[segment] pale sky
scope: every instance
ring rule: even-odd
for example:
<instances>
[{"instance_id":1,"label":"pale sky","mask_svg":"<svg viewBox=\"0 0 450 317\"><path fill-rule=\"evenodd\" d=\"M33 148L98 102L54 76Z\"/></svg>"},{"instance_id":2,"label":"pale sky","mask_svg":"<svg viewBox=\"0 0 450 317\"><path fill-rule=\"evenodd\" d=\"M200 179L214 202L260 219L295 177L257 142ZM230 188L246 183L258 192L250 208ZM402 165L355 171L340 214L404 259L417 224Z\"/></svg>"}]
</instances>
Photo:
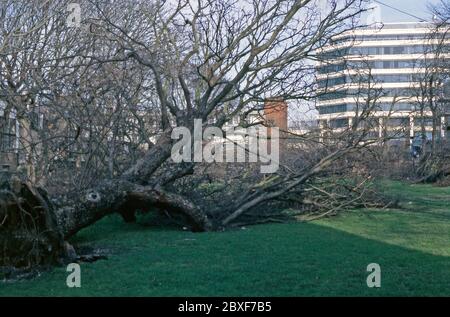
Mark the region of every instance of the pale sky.
<instances>
[{"instance_id":1,"label":"pale sky","mask_svg":"<svg viewBox=\"0 0 450 317\"><path fill-rule=\"evenodd\" d=\"M433 18L428 7L429 4L434 5L440 3L440 0L379 0L379 2L386 4L406 12L419 18L429 21ZM378 6L380 11L378 15L382 18L380 22L388 23L395 22L415 22L420 21L413 17L397 11L386 6L372 1L374 6Z\"/></svg>"}]
</instances>

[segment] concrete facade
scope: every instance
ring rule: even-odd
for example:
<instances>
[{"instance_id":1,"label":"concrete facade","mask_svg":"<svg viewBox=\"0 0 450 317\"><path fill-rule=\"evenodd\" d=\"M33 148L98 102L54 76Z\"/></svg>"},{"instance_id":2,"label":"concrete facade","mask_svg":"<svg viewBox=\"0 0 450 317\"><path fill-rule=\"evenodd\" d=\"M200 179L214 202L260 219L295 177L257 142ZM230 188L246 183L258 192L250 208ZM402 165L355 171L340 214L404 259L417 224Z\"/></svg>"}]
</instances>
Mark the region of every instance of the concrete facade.
<instances>
[{"instance_id":1,"label":"concrete facade","mask_svg":"<svg viewBox=\"0 0 450 317\"><path fill-rule=\"evenodd\" d=\"M428 74L427 63L434 58L432 51L434 46L443 42L429 36L433 25L422 22L418 23L398 23L386 24L381 27L360 29L350 32L346 32L335 37L334 43L318 51L320 60L317 64L317 77L320 94L316 105L319 112L319 124L322 130L329 129L340 130L345 129L353 124L353 118L358 115L359 105L364 103L368 98L363 91L381 91L377 97L375 110L371 114L374 124L374 128L371 134L373 138L380 137L385 133L403 127L405 132L399 134L398 139L411 139L422 133L423 125L427 138L430 138L431 130L430 118L434 115L429 108L420 104L420 91L423 87ZM450 109L447 104L447 109L438 116L438 131L437 138L444 139L450 137L448 130L450 125ZM438 57L450 60L450 54L444 53ZM436 102L443 96L435 95L432 102ZM439 91L441 87L437 84L435 90ZM445 38L444 44L450 41Z\"/></svg>"}]
</instances>

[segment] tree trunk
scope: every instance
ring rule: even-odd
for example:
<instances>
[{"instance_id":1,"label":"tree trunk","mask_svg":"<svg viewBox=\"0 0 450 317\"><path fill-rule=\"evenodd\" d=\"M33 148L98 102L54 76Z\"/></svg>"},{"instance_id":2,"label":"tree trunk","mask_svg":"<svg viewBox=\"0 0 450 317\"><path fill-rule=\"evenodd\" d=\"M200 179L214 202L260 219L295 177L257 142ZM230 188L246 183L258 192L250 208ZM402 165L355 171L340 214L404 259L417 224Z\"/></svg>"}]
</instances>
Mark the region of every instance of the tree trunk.
<instances>
[{"instance_id":1,"label":"tree trunk","mask_svg":"<svg viewBox=\"0 0 450 317\"><path fill-rule=\"evenodd\" d=\"M49 264L55 262L63 252L63 236L61 231L57 224L56 215L44 191L40 189L32 187L29 183L22 183L18 178L13 176L9 179L3 179L0 189L0 266L29 267L39 264Z\"/></svg>"},{"instance_id":2,"label":"tree trunk","mask_svg":"<svg viewBox=\"0 0 450 317\"><path fill-rule=\"evenodd\" d=\"M213 225L202 210L186 198L174 193L166 191L157 183L148 184L153 173L167 160L171 152L171 131L165 131L156 144L146 153L145 157L129 170L121 178L105 180L96 186L74 197L67 198L62 202L60 207L53 206L42 190L30 186L14 177L3 186L0 198L0 241L3 241L0 265L23 266L52 262L64 255L64 240L70 238L80 230L90 225L109 214L119 212L129 221L134 220L134 214L136 209L148 209L152 206L163 208L169 213L178 213L184 215L187 221L187 225L194 231L207 231L213 229ZM190 168L170 170L170 163L168 170L164 170L160 179L164 183L174 175L187 172Z\"/></svg>"},{"instance_id":3,"label":"tree trunk","mask_svg":"<svg viewBox=\"0 0 450 317\"><path fill-rule=\"evenodd\" d=\"M174 193L170 193L160 188L139 185L129 182L121 180L104 181L104 183L96 187L95 191L91 190L87 192L77 200L67 204L71 207L63 207L56 210L58 224L62 231L65 239L69 238L75 234L80 230L94 223L105 216L114 212L118 212L124 215L125 220L130 220L134 219L134 212L138 209L147 209L152 206L162 207L170 213L172 212L184 214L187 218L193 230L198 231L207 231L214 228L204 212L187 199Z\"/></svg>"}]
</instances>

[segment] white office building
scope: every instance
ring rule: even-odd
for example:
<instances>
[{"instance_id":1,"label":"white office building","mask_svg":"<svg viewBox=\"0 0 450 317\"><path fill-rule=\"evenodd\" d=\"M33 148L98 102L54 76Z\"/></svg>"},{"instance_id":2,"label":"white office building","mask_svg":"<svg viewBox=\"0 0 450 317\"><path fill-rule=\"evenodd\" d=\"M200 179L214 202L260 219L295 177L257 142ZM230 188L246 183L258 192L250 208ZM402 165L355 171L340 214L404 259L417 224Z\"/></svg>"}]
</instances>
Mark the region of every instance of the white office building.
<instances>
[{"instance_id":1,"label":"white office building","mask_svg":"<svg viewBox=\"0 0 450 317\"><path fill-rule=\"evenodd\" d=\"M429 66L449 60L448 45L450 38L440 32L432 33L434 29L432 24L423 22L418 23L393 23L358 29L340 34L334 38L333 42L318 51L317 74L317 81L320 94L315 105L319 113L319 124L322 129L341 130L351 126L369 98L376 104L370 116L372 127L371 136L375 138L395 130L396 139L412 140L419 135L422 136L425 129L426 138L431 139L434 125L436 139L450 139L450 108L447 102L448 97L444 93L446 75ZM435 52L436 46L440 48L438 56Z\"/></svg>"}]
</instances>

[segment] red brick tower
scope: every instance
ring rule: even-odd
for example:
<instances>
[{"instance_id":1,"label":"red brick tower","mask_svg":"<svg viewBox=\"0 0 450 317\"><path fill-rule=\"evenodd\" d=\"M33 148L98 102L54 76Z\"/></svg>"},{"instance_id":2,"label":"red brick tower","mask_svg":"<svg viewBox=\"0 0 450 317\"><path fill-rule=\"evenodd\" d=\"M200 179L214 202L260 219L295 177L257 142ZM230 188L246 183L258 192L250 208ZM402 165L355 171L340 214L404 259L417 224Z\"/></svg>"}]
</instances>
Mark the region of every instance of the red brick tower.
<instances>
[{"instance_id":1,"label":"red brick tower","mask_svg":"<svg viewBox=\"0 0 450 317\"><path fill-rule=\"evenodd\" d=\"M266 125L267 127L278 127L280 131L279 136L279 144L280 158L283 157L286 147L286 134L282 131L287 131L288 127L288 107L287 102L279 98L273 98L271 99L267 99L264 104L264 114ZM272 129L268 128L267 133L269 137L271 134L271 130ZM268 145L268 149L270 152L270 142Z\"/></svg>"},{"instance_id":2,"label":"red brick tower","mask_svg":"<svg viewBox=\"0 0 450 317\"><path fill-rule=\"evenodd\" d=\"M281 99L273 98L274 99L269 99L265 101L264 108L264 113L265 119L267 126L274 126L278 128L283 131L287 131L288 125L288 119L287 112L288 107L285 101Z\"/></svg>"}]
</instances>

